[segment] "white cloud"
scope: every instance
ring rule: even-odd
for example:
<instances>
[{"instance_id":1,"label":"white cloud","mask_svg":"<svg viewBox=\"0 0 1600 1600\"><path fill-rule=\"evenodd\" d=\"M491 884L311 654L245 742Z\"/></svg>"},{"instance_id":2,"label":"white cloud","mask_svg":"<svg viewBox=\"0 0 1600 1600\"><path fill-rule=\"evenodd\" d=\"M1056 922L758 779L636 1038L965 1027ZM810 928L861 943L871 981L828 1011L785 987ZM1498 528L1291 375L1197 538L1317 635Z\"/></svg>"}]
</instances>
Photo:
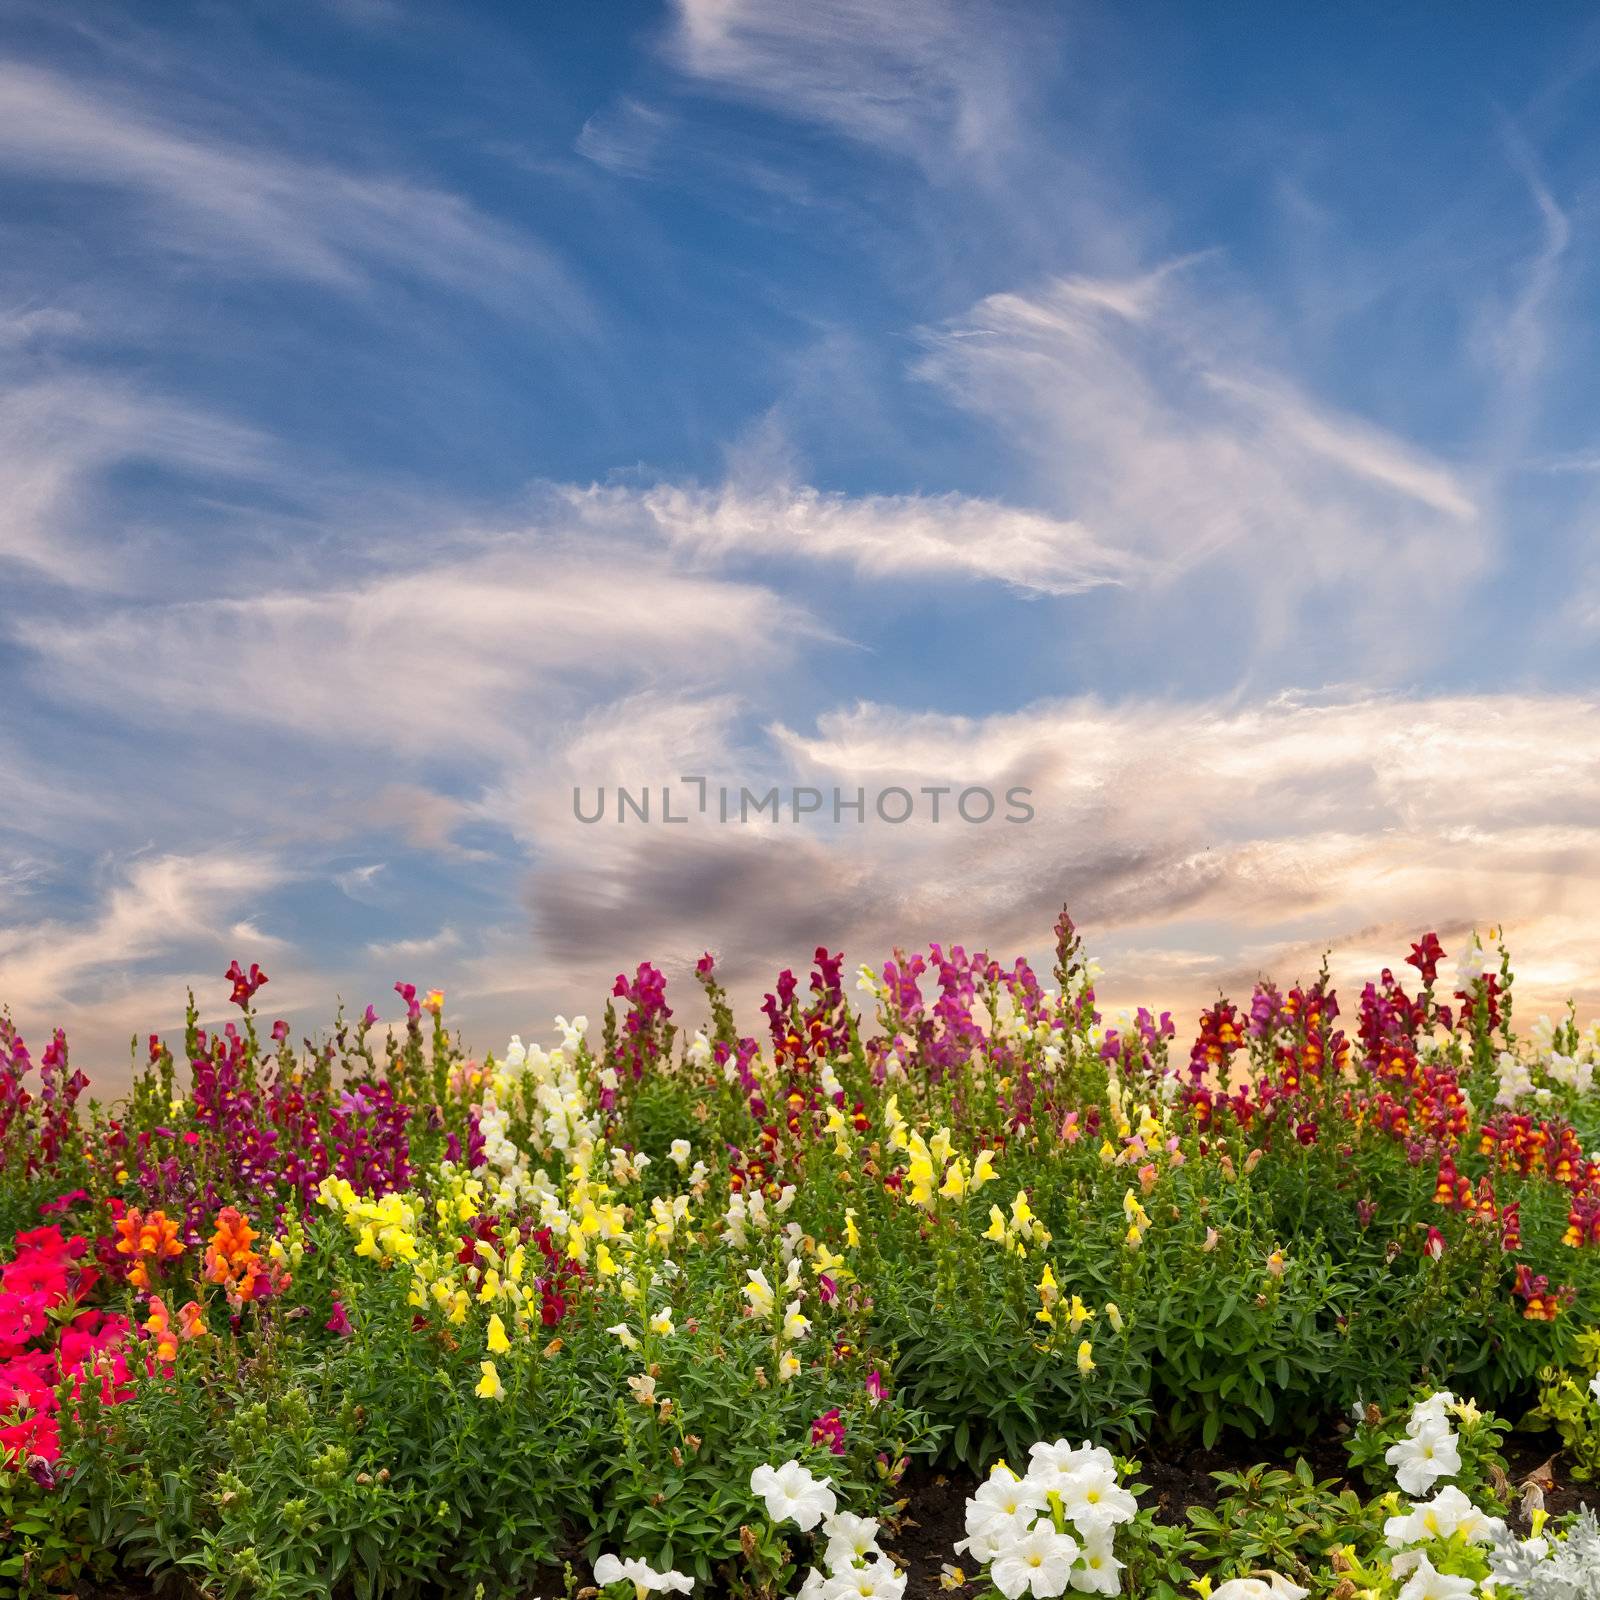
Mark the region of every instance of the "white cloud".
<instances>
[{"instance_id":1,"label":"white cloud","mask_svg":"<svg viewBox=\"0 0 1600 1600\"><path fill-rule=\"evenodd\" d=\"M950 0L902 0L891 6L872 0L812 0L801 6L766 0L675 0L677 24L670 54L681 69L706 85L934 167L951 154L983 158L1011 139L1011 117L1022 86L1014 69L1019 17L991 8L979 12Z\"/></svg>"},{"instance_id":2,"label":"white cloud","mask_svg":"<svg viewBox=\"0 0 1600 1600\"><path fill-rule=\"evenodd\" d=\"M25 1013L70 1012L107 986L115 986L148 962L183 957L197 947L212 950L226 964L225 946L241 909L257 896L287 880L286 870L261 852L150 855L117 865L96 909L85 919L73 922L54 919L33 924L0 927L0 992Z\"/></svg>"},{"instance_id":3,"label":"white cloud","mask_svg":"<svg viewBox=\"0 0 1600 1600\"><path fill-rule=\"evenodd\" d=\"M22 310L0 312L0 351L18 349L37 341L76 336L86 331L87 323L80 313L59 307L35 306Z\"/></svg>"},{"instance_id":4,"label":"white cloud","mask_svg":"<svg viewBox=\"0 0 1600 1600\"><path fill-rule=\"evenodd\" d=\"M587 118L573 146L582 156L615 175L630 178L642 178L654 175L659 169L659 154L664 141L675 130L672 120L666 112L630 97L624 97Z\"/></svg>"},{"instance_id":5,"label":"white cloud","mask_svg":"<svg viewBox=\"0 0 1600 1600\"><path fill-rule=\"evenodd\" d=\"M1192 592L1174 586L1205 568L1231 581L1230 615L1206 620L1234 630L1258 655L1286 645L1306 624L1305 608L1349 605L1349 620L1375 667L1426 644L1428 629L1484 560L1490 537L1472 485L1461 473L1404 440L1314 399L1252 354L1254 343L1236 311L1188 286L1188 274L1164 270L1124 283L1061 278L1032 293L998 293L925 335L927 350L916 370L952 400L995 424L1031 474L1039 501L1057 506L1098 547L1149 563L1166 580L1171 626L1191 635L1197 621Z\"/></svg>"},{"instance_id":6,"label":"white cloud","mask_svg":"<svg viewBox=\"0 0 1600 1600\"><path fill-rule=\"evenodd\" d=\"M462 942L458 932L446 925L430 936L386 941L370 942L366 948L367 956L374 962L415 962L431 959L458 949Z\"/></svg>"},{"instance_id":7,"label":"white cloud","mask_svg":"<svg viewBox=\"0 0 1600 1600\"><path fill-rule=\"evenodd\" d=\"M117 707L144 722L184 721L197 714L217 716L232 726L275 726L312 741L380 748L414 757L466 751L498 762L539 746L551 728L601 698L667 680L684 696L737 679L752 684L803 641L827 637L815 621L761 587L678 573L658 555L636 548L562 545L530 533L430 566L340 587L108 612L69 629L24 619L15 636L39 657L51 691ZM136 701L126 699L129 682L141 685Z\"/></svg>"},{"instance_id":8,"label":"white cloud","mask_svg":"<svg viewBox=\"0 0 1600 1600\"><path fill-rule=\"evenodd\" d=\"M120 92L84 85L42 68L14 62L0 65L0 169L111 192L133 203L145 246L195 257L248 275L285 274L348 290L364 290L378 275L396 275L478 296L573 327L588 318L583 297L545 246L443 190L396 176L352 171L239 142L211 125L198 127ZM234 107L210 107L211 123L236 115Z\"/></svg>"},{"instance_id":9,"label":"white cloud","mask_svg":"<svg viewBox=\"0 0 1600 1600\"><path fill-rule=\"evenodd\" d=\"M568 502L584 517L602 526L643 526L674 549L702 559L756 558L848 565L864 577L925 581L951 577L999 581L1026 591L1065 596L1138 576L1144 566L1138 557L1104 548L1077 523L994 501L955 494L850 495L785 484L751 487L731 483L715 488L663 484L644 491L598 487L567 491Z\"/></svg>"},{"instance_id":10,"label":"white cloud","mask_svg":"<svg viewBox=\"0 0 1600 1600\"><path fill-rule=\"evenodd\" d=\"M374 887L379 876L386 871L386 863L378 862L365 864L335 873L332 879L340 892L349 898L365 904L374 898Z\"/></svg>"},{"instance_id":11,"label":"white cloud","mask_svg":"<svg viewBox=\"0 0 1600 1600\"><path fill-rule=\"evenodd\" d=\"M0 386L0 552L55 580L84 590L113 589L137 567L144 539L137 528L122 525L117 540L95 535L95 526L109 517L101 490L108 471L130 463L149 463L196 478L258 478L270 469L267 443L254 432L106 375L60 373Z\"/></svg>"}]
</instances>

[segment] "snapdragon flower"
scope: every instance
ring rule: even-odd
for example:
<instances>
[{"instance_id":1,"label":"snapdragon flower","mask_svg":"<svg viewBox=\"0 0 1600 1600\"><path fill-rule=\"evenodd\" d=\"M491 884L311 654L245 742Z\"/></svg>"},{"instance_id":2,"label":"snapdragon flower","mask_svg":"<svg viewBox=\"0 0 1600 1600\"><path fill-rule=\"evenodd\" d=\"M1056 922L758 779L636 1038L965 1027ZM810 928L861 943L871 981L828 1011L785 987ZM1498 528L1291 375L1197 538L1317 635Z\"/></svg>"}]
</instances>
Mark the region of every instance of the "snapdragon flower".
<instances>
[{"instance_id":1,"label":"snapdragon flower","mask_svg":"<svg viewBox=\"0 0 1600 1600\"><path fill-rule=\"evenodd\" d=\"M765 1317L773 1312L775 1305L775 1293L763 1269L747 1270L747 1282L742 1291L756 1316Z\"/></svg>"}]
</instances>

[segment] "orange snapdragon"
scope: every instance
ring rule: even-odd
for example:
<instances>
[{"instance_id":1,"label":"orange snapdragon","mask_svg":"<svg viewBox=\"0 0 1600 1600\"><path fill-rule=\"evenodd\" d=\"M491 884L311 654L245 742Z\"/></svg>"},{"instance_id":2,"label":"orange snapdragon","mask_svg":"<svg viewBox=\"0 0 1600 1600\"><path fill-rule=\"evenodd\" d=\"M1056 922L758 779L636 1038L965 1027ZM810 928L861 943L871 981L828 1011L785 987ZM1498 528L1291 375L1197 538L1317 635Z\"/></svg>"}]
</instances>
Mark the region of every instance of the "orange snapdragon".
<instances>
[{"instance_id":1,"label":"orange snapdragon","mask_svg":"<svg viewBox=\"0 0 1600 1600\"><path fill-rule=\"evenodd\" d=\"M230 1301L236 1304L262 1299L288 1286L291 1278L276 1266L265 1263L252 1246L259 1233L235 1207L227 1206L219 1212L211 1241L205 1252L204 1269L207 1280L225 1287Z\"/></svg>"},{"instance_id":2,"label":"orange snapdragon","mask_svg":"<svg viewBox=\"0 0 1600 1600\"><path fill-rule=\"evenodd\" d=\"M178 1312L178 1328L174 1330L168 1308L160 1296L152 1295L150 1299L150 1314L142 1326L155 1342L155 1353L159 1362L168 1363L174 1360L178 1352L180 1340L186 1342L203 1336L207 1331L204 1323L202 1309L196 1301L187 1302Z\"/></svg>"},{"instance_id":3,"label":"orange snapdragon","mask_svg":"<svg viewBox=\"0 0 1600 1600\"><path fill-rule=\"evenodd\" d=\"M128 1279L136 1287L148 1290L151 1286L151 1268L158 1272L167 1261L182 1254L184 1248L178 1237L178 1224L159 1209L144 1214L137 1208L130 1208L115 1224L117 1254L131 1258Z\"/></svg>"}]
</instances>

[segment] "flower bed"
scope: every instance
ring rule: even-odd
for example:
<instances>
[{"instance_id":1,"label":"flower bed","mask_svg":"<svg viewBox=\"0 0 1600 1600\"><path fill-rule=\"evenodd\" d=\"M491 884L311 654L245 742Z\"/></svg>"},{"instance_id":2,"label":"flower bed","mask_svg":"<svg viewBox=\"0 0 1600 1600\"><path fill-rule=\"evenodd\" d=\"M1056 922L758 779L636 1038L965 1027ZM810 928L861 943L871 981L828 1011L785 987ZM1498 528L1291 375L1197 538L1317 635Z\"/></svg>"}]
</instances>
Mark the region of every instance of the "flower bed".
<instances>
[{"instance_id":1,"label":"flower bed","mask_svg":"<svg viewBox=\"0 0 1600 1600\"><path fill-rule=\"evenodd\" d=\"M1452 966L1431 933L1411 948L1409 987L1388 970L1363 989L1347 1026L1328 977L1207 1008L1185 1052L1167 1015L1100 1016L1078 932L1062 916L1052 983L957 946L863 967L851 1002L840 957L819 949L808 986L780 974L755 1033L742 1032L707 956L697 970L702 1030L683 1031L655 967L619 977L600 1025L558 1019L551 1041L469 1061L441 1024L442 996L397 983L403 1015L384 1028L374 1008L300 1044L257 1011L266 974L232 966L238 1021L209 1034L191 1017L180 1055L155 1036L126 1102L88 1107L59 1033L34 1063L9 1023L0 1025L0 1369L0 1596L81 1593L91 1580L143 1574L223 1597L694 1592L894 1600L906 1594L907 1484L961 1481L972 1491L939 1582L967 1594L1442 1596L1600 1594L1600 1539L1578 1513L1548 1516L1505 1460L1506 1422L1540 1425L1564 1475L1600 1473L1600 1100L1591 1089L1600 1036L1567 1019L1514 1028L1510 957L1474 938ZM1236 1474L1191 1509L1144 1489L1140 1468L1206 1447L1287 1465Z\"/></svg>"}]
</instances>

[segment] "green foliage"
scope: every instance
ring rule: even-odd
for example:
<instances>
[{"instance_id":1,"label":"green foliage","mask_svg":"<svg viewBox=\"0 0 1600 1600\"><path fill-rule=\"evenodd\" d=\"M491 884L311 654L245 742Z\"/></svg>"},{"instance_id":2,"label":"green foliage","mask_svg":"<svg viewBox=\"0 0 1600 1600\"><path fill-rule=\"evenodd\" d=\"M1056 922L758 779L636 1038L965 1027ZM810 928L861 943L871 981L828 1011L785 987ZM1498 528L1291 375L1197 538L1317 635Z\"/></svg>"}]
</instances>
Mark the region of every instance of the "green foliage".
<instances>
[{"instance_id":1,"label":"green foliage","mask_svg":"<svg viewBox=\"0 0 1600 1600\"><path fill-rule=\"evenodd\" d=\"M1600 1398L1595 1387L1600 1381L1600 1330L1589 1330L1578 1337L1575 1368L1548 1368L1540 1373L1539 1402L1530 1420L1556 1428L1572 1477L1588 1483L1600 1479Z\"/></svg>"},{"instance_id":2,"label":"green foliage","mask_svg":"<svg viewBox=\"0 0 1600 1600\"><path fill-rule=\"evenodd\" d=\"M26 1472L0 1469L0 1600L65 1600L76 1593L82 1579L106 1576L112 1565L110 1552L94 1538L90 1511L85 1496L73 1486L48 1487Z\"/></svg>"},{"instance_id":3,"label":"green foliage","mask_svg":"<svg viewBox=\"0 0 1600 1600\"><path fill-rule=\"evenodd\" d=\"M1328 1567L1330 1553L1344 1545L1365 1543L1381 1534L1385 1507L1379 1502L1364 1503L1358 1494L1335 1479L1317 1480L1308 1460L1301 1456L1289 1471L1257 1465L1242 1472L1218 1472L1213 1475L1223 1492L1215 1508L1191 1507L1187 1514L1200 1557L1213 1565L1213 1576L1226 1578L1265 1568L1309 1587Z\"/></svg>"}]
</instances>

